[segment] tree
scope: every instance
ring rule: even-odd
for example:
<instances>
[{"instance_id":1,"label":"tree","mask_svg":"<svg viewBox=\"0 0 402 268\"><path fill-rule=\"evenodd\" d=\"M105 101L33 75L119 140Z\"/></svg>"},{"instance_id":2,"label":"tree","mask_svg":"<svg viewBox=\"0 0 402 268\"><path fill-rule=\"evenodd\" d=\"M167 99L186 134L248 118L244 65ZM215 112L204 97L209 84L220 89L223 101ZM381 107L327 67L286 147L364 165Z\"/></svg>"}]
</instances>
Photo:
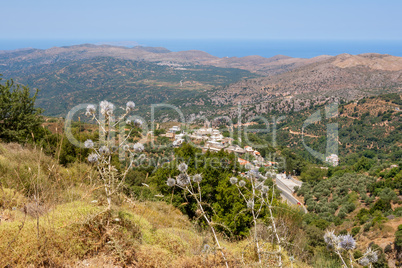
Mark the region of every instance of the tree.
<instances>
[{"instance_id":1,"label":"tree","mask_svg":"<svg viewBox=\"0 0 402 268\"><path fill-rule=\"evenodd\" d=\"M387 202L394 201L394 202L398 200L398 198L396 194L392 189L388 188L384 188L380 193L379 195L380 199L381 199Z\"/></svg>"},{"instance_id":2,"label":"tree","mask_svg":"<svg viewBox=\"0 0 402 268\"><path fill-rule=\"evenodd\" d=\"M363 157L360 158L357 163L355 163L354 167L355 171L366 171L370 169L373 164L369 159L363 156Z\"/></svg>"},{"instance_id":3,"label":"tree","mask_svg":"<svg viewBox=\"0 0 402 268\"><path fill-rule=\"evenodd\" d=\"M35 108L35 103L38 92L37 88L32 96L30 90L27 86L15 85L13 80L7 80L5 84L0 84L0 139L6 142L16 142L35 141L35 134L43 132L40 127L43 120L39 116L42 112L40 108Z\"/></svg>"},{"instance_id":4,"label":"tree","mask_svg":"<svg viewBox=\"0 0 402 268\"><path fill-rule=\"evenodd\" d=\"M395 237L394 244L395 249L397 252L397 259L400 260L402 259L402 225L400 225L399 224L398 229L395 233Z\"/></svg>"},{"instance_id":5,"label":"tree","mask_svg":"<svg viewBox=\"0 0 402 268\"><path fill-rule=\"evenodd\" d=\"M306 170L301 173L301 179L305 182L309 182L318 181L323 179L323 177L327 176L327 170L319 168L320 167L308 167Z\"/></svg>"}]
</instances>

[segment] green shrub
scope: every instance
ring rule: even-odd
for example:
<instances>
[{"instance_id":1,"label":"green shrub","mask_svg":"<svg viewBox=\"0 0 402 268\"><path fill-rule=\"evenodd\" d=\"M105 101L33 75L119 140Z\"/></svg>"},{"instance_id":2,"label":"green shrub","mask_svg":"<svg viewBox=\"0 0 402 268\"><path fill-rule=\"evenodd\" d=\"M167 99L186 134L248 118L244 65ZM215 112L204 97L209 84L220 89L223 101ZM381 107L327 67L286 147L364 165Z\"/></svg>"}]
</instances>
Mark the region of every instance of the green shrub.
<instances>
[{"instance_id":1,"label":"green shrub","mask_svg":"<svg viewBox=\"0 0 402 268\"><path fill-rule=\"evenodd\" d=\"M391 253L392 251L392 247L389 243L384 249L384 253Z\"/></svg>"},{"instance_id":2,"label":"green shrub","mask_svg":"<svg viewBox=\"0 0 402 268\"><path fill-rule=\"evenodd\" d=\"M370 221L368 224L367 222L364 226L363 230L364 232L368 232L372 226L372 224Z\"/></svg>"},{"instance_id":3,"label":"green shrub","mask_svg":"<svg viewBox=\"0 0 402 268\"><path fill-rule=\"evenodd\" d=\"M330 224L331 223L323 219L316 219L311 222L311 225L314 225L322 230L323 230L327 229Z\"/></svg>"},{"instance_id":4,"label":"green shrub","mask_svg":"<svg viewBox=\"0 0 402 268\"><path fill-rule=\"evenodd\" d=\"M385 212L391 210L392 208L389 200L387 201L388 200L379 199L373 206L370 210L370 213L372 213L377 210L383 212Z\"/></svg>"},{"instance_id":5,"label":"green shrub","mask_svg":"<svg viewBox=\"0 0 402 268\"><path fill-rule=\"evenodd\" d=\"M362 257L363 255L361 251L359 250L355 250L353 254L354 259L358 259Z\"/></svg>"},{"instance_id":6,"label":"green shrub","mask_svg":"<svg viewBox=\"0 0 402 268\"><path fill-rule=\"evenodd\" d=\"M354 227L351 231L351 235L354 236L355 236L359 233L361 228L359 227Z\"/></svg>"},{"instance_id":7,"label":"green shrub","mask_svg":"<svg viewBox=\"0 0 402 268\"><path fill-rule=\"evenodd\" d=\"M358 213L356 216L356 217L360 224L365 224L363 223L367 222L369 216L371 216L369 210L368 210L364 208L362 208Z\"/></svg>"},{"instance_id":8,"label":"green shrub","mask_svg":"<svg viewBox=\"0 0 402 268\"><path fill-rule=\"evenodd\" d=\"M387 202L393 201L397 201L397 196L395 192L389 188L384 188L380 193L379 195L381 199Z\"/></svg>"},{"instance_id":9,"label":"green shrub","mask_svg":"<svg viewBox=\"0 0 402 268\"><path fill-rule=\"evenodd\" d=\"M339 211L338 216L339 218L344 219L347 215L345 211Z\"/></svg>"},{"instance_id":10,"label":"green shrub","mask_svg":"<svg viewBox=\"0 0 402 268\"><path fill-rule=\"evenodd\" d=\"M349 203L345 205L344 206L348 213L353 212L355 210L356 206L354 203Z\"/></svg>"}]
</instances>

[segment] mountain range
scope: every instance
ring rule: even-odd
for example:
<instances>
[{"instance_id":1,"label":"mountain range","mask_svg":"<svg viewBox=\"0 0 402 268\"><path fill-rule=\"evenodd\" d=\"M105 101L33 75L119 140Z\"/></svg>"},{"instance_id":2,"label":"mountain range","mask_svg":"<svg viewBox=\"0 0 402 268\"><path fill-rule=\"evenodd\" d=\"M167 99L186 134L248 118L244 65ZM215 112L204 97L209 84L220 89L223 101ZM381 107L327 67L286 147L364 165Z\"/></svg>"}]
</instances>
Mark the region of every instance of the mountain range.
<instances>
[{"instance_id":1,"label":"mountain range","mask_svg":"<svg viewBox=\"0 0 402 268\"><path fill-rule=\"evenodd\" d=\"M393 92L401 92L402 84L402 58L389 55L375 54L365 54L357 55L343 54L336 56L323 55L309 59L291 57L280 55L269 58L258 56L234 57L217 57L202 51L193 50L176 52L160 47L147 47L137 46L130 48L105 44L100 45L85 44L73 46L51 48L46 50L29 48L10 51L0 51L0 73L5 79L13 78L16 82L40 89L37 105L45 109L46 115L61 116L78 103L97 102L106 98L120 105L129 99L133 99L140 105L148 105L152 103L168 102L187 108L192 112L196 112L209 105L215 107L214 112L230 109L239 103L247 106L256 113L265 113L275 109L285 111L289 109L299 110L330 99L355 100L365 96Z\"/></svg>"}]
</instances>

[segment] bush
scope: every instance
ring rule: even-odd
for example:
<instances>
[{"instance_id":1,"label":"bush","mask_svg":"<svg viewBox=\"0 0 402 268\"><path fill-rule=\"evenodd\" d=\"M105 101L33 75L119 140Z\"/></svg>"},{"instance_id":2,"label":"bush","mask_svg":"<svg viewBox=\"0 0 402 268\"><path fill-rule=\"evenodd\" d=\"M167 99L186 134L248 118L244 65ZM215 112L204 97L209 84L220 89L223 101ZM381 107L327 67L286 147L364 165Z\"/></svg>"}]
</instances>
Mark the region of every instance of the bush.
<instances>
[{"instance_id":1,"label":"bush","mask_svg":"<svg viewBox=\"0 0 402 268\"><path fill-rule=\"evenodd\" d=\"M363 255L361 251L360 250L356 250L353 254L354 259L358 259L362 257Z\"/></svg>"},{"instance_id":2,"label":"bush","mask_svg":"<svg viewBox=\"0 0 402 268\"><path fill-rule=\"evenodd\" d=\"M352 212L356 209L356 205L353 203L349 203L345 205L344 206L348 213Z\"/></svg>"},{"instance_id":3,"label":"bush","mask_svg":"<svg viewBox=\"0 0 402 268\"><path fill-rule=\"evenodd\" d=\"M395 216L400 217L402 217L402 207L398 207L396 208L395 208L394 212Z\"/></svg>"},{"instance_id":4,"label":"bush","mask_svg":"<svg viewBox=\"0 0 402 268\"><path fill-rule=\"evenodd\" d=\"M351 235L354 236L355 236L359 233L361 228L359 227L354 227L351 231Z\"/></svg>"},{"instance_id":5,"label":"bush","mask_svg":"<svg viewBox=\"0 0 402 268\"><path fill-rule=\"evenodd\" d=\"M379 195L381 199L387 202L393 201L397 201L397 196L395 192L389 188L384 188L380 193Z\"/></svg>"},{"instance_id":6,"label":"bush","mask_svg":"<svg viewBox=\"0 0 402 268\"><path fill-rule=\"evenodd\" d=\"M314 225L322 230L323 230L327 229L330 224L331 223L323 219L316 219L311 222L311 225Z\"/></svg>"},{"instance_id":7,"label":"bush","mask_svg":"<svg viewBox=\"0 0 402 268\"><path fill-rule=\"evenodd\" d=\"M394 242L395 248L399 254L402 250L402 225L399 225L398 227L398 231L395 232L395 238Z\"/></svg>"},{"instance_id":8,"label":"bush","mask_svg":"<svg viewBox=\"0 0 402 268\"><path fill-rule=\"evenodd\" d=\"M354 169L354 170L358 172L359 171L367 171L372 167L373 163L373 161L363 156L363 158L362 156L356 164L355 162Z\"/></svg>"},{"instance_id":9,"label":"bush","mask_svg":"<svg viewBox=\"0 0 402 268\"><path fill-rule=\"evenodd\" d=\"M382 212L386 212L392 209L390 202L391 201L382 200L384 199L379 199L373 206L370 210L371 215L374 211L376 211L377 210Z\"/></svg>"},{"instance_id":10,"label":"bush","mask_svg":"<svg viewBox=\"0 0 402 268\"><path fill-rule=\"evenodd\" d=\"M346 212L342 211L341 210L338 214L338 216L340 219L344 219L347 215Z\"/></svg>"},{"instance_id":11,"label":"bush","mask_svg":"<svg viewBox=\"0 0 402 268\"><path fill-rule=\"evenodd\" d=\"M391 253L392 251L392 247L389 243L384 249L384 253Z\"/></svg>"},{"instance_id":12,"label":"bush","mask_svg":"<svg viewBox=\"0 0 402 268\"><path fill-rule=\"evenodd\" d=\"M368 224L367 222L364 226L363 230L364 232L368 232L372 226L372 224L370 221Z\"/></svg>"}]
</instances>

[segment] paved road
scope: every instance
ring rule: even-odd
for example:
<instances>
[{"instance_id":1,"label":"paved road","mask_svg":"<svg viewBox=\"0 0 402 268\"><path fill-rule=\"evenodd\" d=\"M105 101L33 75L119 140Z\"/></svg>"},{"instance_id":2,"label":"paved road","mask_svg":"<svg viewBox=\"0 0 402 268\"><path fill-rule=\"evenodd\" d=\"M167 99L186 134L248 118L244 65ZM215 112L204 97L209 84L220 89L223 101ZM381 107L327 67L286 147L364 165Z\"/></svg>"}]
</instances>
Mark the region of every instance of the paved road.
<instances>
[{"instance_id":1,"label":"paved road","mask_svg":"<svg viewBox=\"0 0 402 268\"><path fill-rule=\"evenodd\" d=\"M275 181L278 189L281 191L281 197L286 200L287 200L288 204L297 205L298 205L299 201L291 194L294 192L293 187L298 185L290 180L291 179L284 179L277 177ZM307 210L303 204L300 204L301 208L303 209L306 214L307 212Z\"/></svg>"},{"instance_id":2,"label":"paved road","mask_svg":"<svg viewBox=\"0 0 402 268\"><path fill-rule=\"evenodd\" d=\"M277 187L281 192L280 196L284 199L282 200L286 200L288 204L299 206L302 208L305 213L307 213L307 211L306 207L302 204L298 205L299 201L293 195L295 185L300 187L302 184L302 182L296 180L292 178L293 179L281 178L284 176L281 174L277 174L276 179L274 179L274 183L275 182ZM264 180L268 178L262 175L258 175L261 176Z\"/></svg>"},{"instance_id":3,"label":"paved road","mask_svg":"<svg viewBox=\"0 0 402 268\"><path fill-rule=\"evenodd\" d=\"M276 177L276 180L279 180L282 185L286 188L293 193L294 191L294 189L297 185L297 187L301 187L302 183L302 182L295 179L291 177L289 178L284 177L282 174L278 174Z\"/></svg>"}]
</instances>

